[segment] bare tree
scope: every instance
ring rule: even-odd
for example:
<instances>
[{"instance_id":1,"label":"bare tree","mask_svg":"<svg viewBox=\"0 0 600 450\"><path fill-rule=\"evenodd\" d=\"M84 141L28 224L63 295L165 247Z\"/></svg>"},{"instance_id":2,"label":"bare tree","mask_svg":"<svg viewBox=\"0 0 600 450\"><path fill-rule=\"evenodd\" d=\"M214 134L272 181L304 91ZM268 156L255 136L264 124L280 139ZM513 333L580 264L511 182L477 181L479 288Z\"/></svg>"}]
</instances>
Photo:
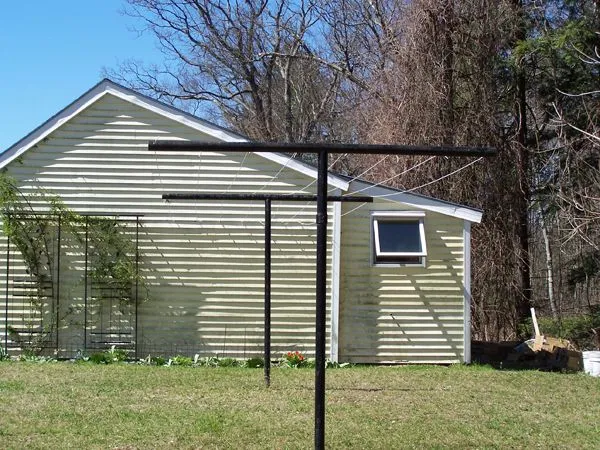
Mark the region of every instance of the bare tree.
<instances>
[{"instance_id":1,"label":"bare tree","mask_svg":"<svg viewBox=\"0 0 600 450\"><path fill-rule=\"evenodd\" d=\"M583 113L577 122L565 113L565 106L553 103L558 136L569 144L564 150L566 160L560 173L562 178L558 198L562 207L562 212L571 229L568 238L578 237L584 240L593 248L600 251L600 246L595 231L600 229L600 84L599 89L575 93L560 92L561 95L572 100L566 105L571 105L574 100L579 105L578 110ZM588 53L576 48L580 61L589 66L591 71L597 75L600 70L600 49L596 46L593 51Z\"/></svg>"},{"instance_id":2,"label":"bare tree","mask_svg":"<svg viewBox=\"0 0 600 450\"><path fill-rule=\"evenodd\" d=\"M507 84L498 82L499 64L498 54L509 46L514 32L515 12L510 3L485 1L472 2L417 0L404 7L402 14L385 27L396 30L386 42L385 50L387 54L378 70L373 73L372 83L378 94L366 98L361 109L357 110L360 139L369 142L400 142L409 144L494 145L500 149L499 157L460 170L470 161L460 158L440 158L433 160L389 157L381 163L372 156L354 160L349 166L353 173L399 187L483 208L486 212L485 222L473 230L474 303L473 312L474 335L481 338L498 339L514 336L519 322L517 299L521 297L522 287L519 277L520 254L518 236L519 210L515 207L519 193L513 188L518 185L511 142L513 115Z\"/></svg>"},{"instance_id":3,"label":"bare tree","mask_svg":"<svg viewBox=\"0 0 600 450\"><path fill-rule=\"evenodd\" d=\"M140 18L147 25L143 31L152 33L156 38L165 57L164 65L148 67L131 59L110 75L150 95L171 102L204 107L208 104L212 105L229 126L253 138L266 141L305 141L322 139L329 134L326 129L329 117L336 112L341 80L340 74L325 70L308 57L313 54L311 33L316 32L321 13L315 1L264 0L234 1L212 0L129 0L127 14Z\"/></svg>"},{"instance_id":4,"label":"bare tree","mask_svg":"<svg viewBox=\"0 0 600 450\"><path fill-rule=\"evenodd\" d=\"M598 1L526 0L330 0L129 0L128 13L144 20L147 31L155 35L165 55L165 64L151 68L130 60L114 76L153 96L194 107L210 105L225 124L259 141L330 141L415 144L492 145L500 149L499 157L463 168L469 161L459 158L341 158L336 168L380 182L485 209L485 222L473 229L474 253L473 315L474 336L489 339L514 338L533 303L557 316L578 288L593 286L596 268L600 275L600 207L598 141L598 53L583 51L579 43L599 40L588 32L599 24ZM544 274L531 273L533 266Z\"/></svg>"}]
</instances>

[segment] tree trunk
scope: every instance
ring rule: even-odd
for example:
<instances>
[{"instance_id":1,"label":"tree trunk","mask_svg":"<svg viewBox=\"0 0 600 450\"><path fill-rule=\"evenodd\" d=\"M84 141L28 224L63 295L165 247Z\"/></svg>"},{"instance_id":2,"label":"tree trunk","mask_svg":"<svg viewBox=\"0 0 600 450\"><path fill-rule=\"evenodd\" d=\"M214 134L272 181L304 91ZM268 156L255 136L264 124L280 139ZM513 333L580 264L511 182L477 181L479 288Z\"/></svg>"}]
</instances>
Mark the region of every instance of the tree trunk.
<instances>
[{"instance_id":1,"label":"tree trunk","mask_svg":"<svg viewBox=\"0 0 600 450\"><path fill-rule=\"evenodd\" d=\"M283 99L285 111L285 116L284 120L285 128L285 136L286 142L294 142L293 133L293 124L292 101L292 95L291 91L292 89L290 75L291 58L286 58L281 71L282 73L284 92Z\"/></svg>"},{"instance_id":2,"label":"tree trunk","mask_svg":"<svg viewBox=\"0 0 600 450\"><path fill-rule=\"evenodd\" d=\"M541 227L542 235L544 240L546 260L547 283L547 287L549 303L552 315L554 320L558 320L559 317L554 297L553 261L552 252L549 238L547 225L545 220L543 216L543 211L541 211Z\"/></svg>"},{"instance_id":3,"label":"tree trunk","mask_svg":"<svg viewBox=\"0 0 600 450\"><path fill-rule=\"evenodd\" d=\"M519 60L516 67L515 78L516 106L516 119L518 128L516 145L518 182L520 191L518 235L519 245L519 270L521 282L521 292L516 304L517 324L521 323L529 317L532 297L530 270L529 237L529 209L530 201L529 174L530 158L527 139L527 91L526 74L523 65ZM520 20L515 38L517 42L525 40L527 31L522 0L513 0L515 5L519 10Z\"/></svg>"},{"instance_id":4,"label":"tree trunk","mask_svg":"<svg viewBox=\"0 0 600 450\"><path fill-rule=\"evenodd\" d=\"M442 4L442 38L444 42L442 60L443 68L442 79L443 77L444 101L441 113L443 132L443 144L451 146L454 145L455 136L454 121L454 66L455 54L453 37L454 27L454 0L444 0Z\"/></svg>"}]
</instances>

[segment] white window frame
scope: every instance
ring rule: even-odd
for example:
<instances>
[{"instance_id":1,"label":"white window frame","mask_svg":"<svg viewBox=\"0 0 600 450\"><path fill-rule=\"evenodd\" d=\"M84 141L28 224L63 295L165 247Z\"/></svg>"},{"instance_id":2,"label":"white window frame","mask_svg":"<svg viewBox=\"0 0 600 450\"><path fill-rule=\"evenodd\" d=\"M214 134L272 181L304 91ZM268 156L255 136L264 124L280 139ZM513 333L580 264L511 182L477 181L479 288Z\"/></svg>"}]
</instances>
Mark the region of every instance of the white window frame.
<instances>
[{"instance_id":1,"label":"white window frame","mask_svg":"<svg viewBox=\"0 0 600 450\"><path fill-rule=\"evenodd\" d=\"M426 262L427 252L425 233L425 212L421 211L371 211L371 265L376 266L394 267L407 266L425 266ZM419 236L421 244L421 252L382 252L380 248L378 224L381 219L394 222L419 222ZM380 260L377 257L419 258L418 262L396 261L392 260L388 262Z\"/></svg>"}]
</instances>

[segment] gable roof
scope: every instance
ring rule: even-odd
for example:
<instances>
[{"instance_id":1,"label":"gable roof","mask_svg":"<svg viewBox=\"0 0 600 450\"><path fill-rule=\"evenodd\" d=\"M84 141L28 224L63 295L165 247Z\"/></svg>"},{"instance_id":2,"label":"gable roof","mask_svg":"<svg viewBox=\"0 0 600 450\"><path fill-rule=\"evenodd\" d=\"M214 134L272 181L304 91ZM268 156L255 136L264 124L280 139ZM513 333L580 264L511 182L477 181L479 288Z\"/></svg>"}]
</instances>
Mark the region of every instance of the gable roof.
<instances>
[{"instance_id":1,"label":"gable roof","mask_svg":"<svg viewBox=\"0 0 600 450\"><path fill-rule=\"evenodd\" d=\"M373 183L364 180L341 175L341 177L347 179L350 184L349 192L359 193L377 198L381 197L413 207L429 211L436 212L468 221L474 223L480 223L483 215L483 211L479 209L423 195Z\"/></svg>"},{"instance_id":2,"label":"gable roof","mask_svg":"<svg viewBox=\"0 0 600 450\"><path fill-rule=\"evenodd\" d=\"M137 92L105 78L74 101L6 150L0 156L0 168L4 167L44 139L54 131L104 96L109 94L199 131L223 142L249 142L248 138L190 114L172 106ZM255 154L316 179L318 171L314 167L285 155L271 152L257 152ZM329 175L328 181L331 185L344 190L348 189L348 182L337 176Z\"/></svg>"},{"instance_id":3,"label":"gable roof","mask_svg":"<svg viewBox=\"0 0 600 450\"><path fill-rule=\"evenodd\" d=\"M4 167L40 142L54 131L104 96L109 94L199 131L223 142L251 142L248 138L140 93L107 79L104 79L5 151L0 156L0 168ZM419 194L411 193L342 175L329 173L328 184L347 192L363 192L374 197L382 197L414 207L439 213L477 223L481 221L483 212L477 209L429 197ZM276 163L316 179L317 171L315 167L281 153L260 151L254 153Z\"/></svg>"}]
</instances>

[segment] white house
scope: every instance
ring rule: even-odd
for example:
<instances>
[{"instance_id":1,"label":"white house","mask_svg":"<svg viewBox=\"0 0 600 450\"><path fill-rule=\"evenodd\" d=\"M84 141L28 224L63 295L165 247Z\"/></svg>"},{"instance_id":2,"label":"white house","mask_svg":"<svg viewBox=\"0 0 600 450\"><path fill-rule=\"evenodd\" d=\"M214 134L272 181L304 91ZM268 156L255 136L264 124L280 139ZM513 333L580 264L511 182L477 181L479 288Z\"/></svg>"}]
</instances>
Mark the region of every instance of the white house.
<instances>
[{"instance_id":1,"label":"white house","mask_svg":"<svg viewBox=\"0 0 600 450\"><path fill-rule=\"evenodd\" d=\"M0 165L15 181L22 195L30 196L34 210L48 208L34 199L39 190L59 196L69 208L81 214L114 218L123 222L140 249L139 270L145 280L144 300L125 311L122 305L103 306L87 273L92 251L74 248L64 237L56 246L55 282L45 301L57 325L47 340L47 351L69 358L78 349L92 350L114 342L133 345L139 356L180 353L245 357L262 354L263 313L264 209L263 202L229 201L163 201L164 193L315 193L316 169L285 155L272 153L152 152L146 148L149 140L244 141L243 137L105 79L0 155ZM481 221L482 211L333 174L328 179L330 194L347 195L358 193L375 197L373 204L337 203L329 204L328 281L328 351L332 360L375 363L449 363L470 362L470 225ZM272 351L275 357L290 349L312 354L314 345L315 286L315 203L273 202ZM0 249L5 268L0 277L0 338L4 347L20 351L13 330L43 333L43 319L27 313L32 300L25 265L15 246L0 236Z\"/></svg>"}]
</instances>

